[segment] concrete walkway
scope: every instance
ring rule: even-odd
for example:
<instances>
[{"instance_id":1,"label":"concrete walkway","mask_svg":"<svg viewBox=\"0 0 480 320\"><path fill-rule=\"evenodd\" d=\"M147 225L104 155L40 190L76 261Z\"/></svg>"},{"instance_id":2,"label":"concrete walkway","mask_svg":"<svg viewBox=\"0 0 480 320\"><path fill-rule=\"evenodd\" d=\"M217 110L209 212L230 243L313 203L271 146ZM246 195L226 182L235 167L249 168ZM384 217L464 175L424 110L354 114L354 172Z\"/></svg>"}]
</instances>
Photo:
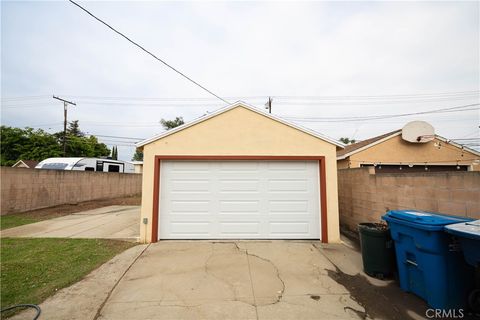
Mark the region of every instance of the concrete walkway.
<instances>
[{"instance_id":1,"label":"concrete walkway","mask_svg":"<svg viewBox=\"0 0 480 320\"><path fill-rule=\"evenodd\" d=\"M49 238L53 237L70 238L104 238L137 241L139 237L140 219L140 206L124 206L114 205L76 213L61 217L21 226L0 231L0 237L26 237Z\"/></svg>"}]
</instances>

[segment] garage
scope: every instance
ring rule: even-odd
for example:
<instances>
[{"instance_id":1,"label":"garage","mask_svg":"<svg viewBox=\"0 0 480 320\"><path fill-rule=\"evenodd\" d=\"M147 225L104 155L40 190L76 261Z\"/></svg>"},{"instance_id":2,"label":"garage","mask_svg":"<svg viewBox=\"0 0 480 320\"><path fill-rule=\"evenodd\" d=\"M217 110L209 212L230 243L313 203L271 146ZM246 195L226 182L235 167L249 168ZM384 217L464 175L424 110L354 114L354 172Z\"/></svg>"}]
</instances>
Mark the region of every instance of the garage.
<instances>
[{"instance_id":1,"label":"garage","mask_svg":"<svg viewBox=\"0 0 480 320\"><path fill-rule=\"evenodd\" d=\"M320 215L319 166L317 161L261 161L257 160L241 161L230 160L226 161L180 161L169 160L161 162L160 197L159 239L320 239Z\"/></svg>"},{"instance_id":2,"label":"garage","mask_svg":"<svg viewBox=\"0 0 480 320\"><path fill-rule=\"evenodd\" d=\"M178 127L164 132L137 144L144 154L142 188L141 239L145 243L173 239L312 239L324 242L339 242L339 237L336 153L344 145L321 134L289 122L242 102L237 102Z\"/></svg>"}]
</instances>

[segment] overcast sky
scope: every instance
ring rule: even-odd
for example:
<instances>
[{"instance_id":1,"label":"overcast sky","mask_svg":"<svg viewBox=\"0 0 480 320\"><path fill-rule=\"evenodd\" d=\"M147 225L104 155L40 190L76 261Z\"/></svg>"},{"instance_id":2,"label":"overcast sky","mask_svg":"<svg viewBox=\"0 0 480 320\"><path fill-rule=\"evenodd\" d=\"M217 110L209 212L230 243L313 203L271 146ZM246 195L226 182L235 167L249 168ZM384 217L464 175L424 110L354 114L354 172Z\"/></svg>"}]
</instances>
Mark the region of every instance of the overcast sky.
<instances>
[{"instance_id":1,"label":"overcast sky","mask_svg":"<svg viewBox=\"0 0 480 320\"><path fill-rule=\"evenodd\" d=\"M455 113L442 113L376 120L332 122L332 117L357 117L417 112L480 103L480 47L479 2L175 2L108 1L104 2L79 2L83 6L207 88L229 101L244 100L262 109L269 95L273 97L273 113L279 116L311 119L322 118L323 122L301 121L297 123L336 139L343 137L364 139L400 128L411 119L431 122L438 134L448 138L479 138L479 109ZM62 130L63 105L50 97L54 94L75 101L78 106L69 108L68 120L79 120L82 131L93 134L140 138L147 138L162 131L159 120L183 116L186 122L225 105L152 58L67 1L10 2L1 1L1 64L2 124L21 127L34 126L53 132ZM124 139L103 137L108 146L119 145L119 157L129 161L135 149Z\"/></svg>"}]
</instances>

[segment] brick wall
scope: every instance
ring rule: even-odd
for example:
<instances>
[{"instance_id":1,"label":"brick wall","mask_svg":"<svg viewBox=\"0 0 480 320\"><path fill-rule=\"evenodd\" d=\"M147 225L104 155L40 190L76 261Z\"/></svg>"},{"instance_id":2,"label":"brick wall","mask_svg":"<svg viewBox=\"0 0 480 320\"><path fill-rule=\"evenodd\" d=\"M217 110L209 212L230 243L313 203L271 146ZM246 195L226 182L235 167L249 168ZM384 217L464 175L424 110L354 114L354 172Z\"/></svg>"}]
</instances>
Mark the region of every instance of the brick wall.
<instances>
[{"instance_id":1,"label":"brick wall","mask_svg":"<svg viewBox=\"0 0 480 320\"><path fill-rule=\"evenodd\" d=\"M142 176L138 174L110 173L75 171L46 170L19 168L1 167L0 171L1 187L1 215L10 213L21 212L63 204L75 203L92 200L114 198L118 197L136 195L141 193L141 182Z\"/></svg>"},{"instance_id":2,"label":"brick wall","mask_svg":"<svg viewBox=\"0 0 480 320\"><path fill-rule=\"evenodd\" d=\"M379 173L373 168L342 169L338 171L340 221L341 225L355 231L359 222L379 222L381 217L386 211L396 209L415 209L469 217L480 219L480 172L476 171L464 172L418 173L385 174Z\"/></svg>"}]
</instances>

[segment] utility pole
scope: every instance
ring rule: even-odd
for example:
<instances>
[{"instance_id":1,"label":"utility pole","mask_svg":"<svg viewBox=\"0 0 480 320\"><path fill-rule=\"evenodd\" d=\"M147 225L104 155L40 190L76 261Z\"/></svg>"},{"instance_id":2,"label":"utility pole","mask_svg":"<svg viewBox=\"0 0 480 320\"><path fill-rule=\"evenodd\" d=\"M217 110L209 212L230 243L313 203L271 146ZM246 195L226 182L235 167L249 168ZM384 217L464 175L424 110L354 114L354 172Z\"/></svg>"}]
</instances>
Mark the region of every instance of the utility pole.
<instances>
[{"instance_id":1,"label":"utility pole","mask_svg":"<svg viewBox=\"0 0 480 320\"><path fill-rule=\"evenodd\" d=\"M64 129L63 142L63 146L64 158L66 155L66 146L67 128L67 108L69 104L72 105L76 106L76 103L60 98L53 95L53 98L63 102L64 106Z\"/></svg>"},{"instance_id":2,"label":"utility pole","mask_svg":"<svg viewBox=\"0 0 480 320\"><path fill-rule=\"evenodd\" d=\"M270 97L269 96L268 101L265 105L265 109L268 109L269 111L269 113L271 113L272 107L272 103L273 99Z\"/></svg>"}]
</instances>

